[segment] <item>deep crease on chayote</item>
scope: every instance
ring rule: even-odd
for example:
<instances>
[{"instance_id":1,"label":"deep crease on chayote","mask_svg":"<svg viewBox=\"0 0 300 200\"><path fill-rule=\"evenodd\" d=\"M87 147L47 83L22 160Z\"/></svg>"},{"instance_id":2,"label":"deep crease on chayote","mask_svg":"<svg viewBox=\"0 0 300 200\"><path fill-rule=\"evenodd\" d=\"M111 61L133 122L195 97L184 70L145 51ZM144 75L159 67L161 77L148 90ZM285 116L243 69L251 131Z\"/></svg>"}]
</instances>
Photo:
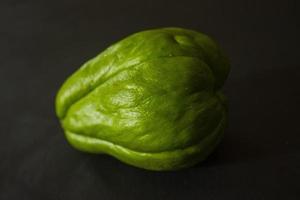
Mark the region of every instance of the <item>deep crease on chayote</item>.
<instances>
[{"instance_id":1,"label":"deep crease on chayote","mask_svg":"<svg viewBox=\"0 0 300 200\"><path fill-rule=\"evenodd\" d=\"M162 28L136 33L114 44L94 58L85 63L82 67L69 77L58 92L56 100L56 111L65 132L66 137L70 144L80 150L93 153L104 153L109 154L128 164L147 169L156 170L175 170L193 165L207 157L219 142L223 134L227 116L226 102L220 90L229 72L229 63L215 42L207 36L198 32L181 28Z\"/></svg>"}]
</instances>

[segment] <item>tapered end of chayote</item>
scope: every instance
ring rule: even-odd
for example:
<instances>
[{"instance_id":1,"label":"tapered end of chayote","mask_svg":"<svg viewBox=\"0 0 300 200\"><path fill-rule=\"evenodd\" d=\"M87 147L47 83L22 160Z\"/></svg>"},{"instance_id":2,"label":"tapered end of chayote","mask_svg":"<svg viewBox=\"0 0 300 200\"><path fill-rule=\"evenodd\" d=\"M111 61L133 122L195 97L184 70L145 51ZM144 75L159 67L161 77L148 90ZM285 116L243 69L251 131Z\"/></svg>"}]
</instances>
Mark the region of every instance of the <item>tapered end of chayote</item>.
<instances>
[{"instance_id":1,"label":"tapered end of chayote","mask_svg":"<svg viewBox=\"0 0 300 200\"><path fill-rule=\"evenodd\" d=\"M136 33L114 44L94 58L90 60L68 78L59 91L56 98L56 112L64 130L67 139L71 145L80 150L93 153L105 153L113 156L124 162L137 167L153 170L175 170L191 166L205 159L213 150L222 138L227 119L227 106L226 99L221 91L222 86L227 77L229 70L229 62L215 42L207 36L195 31L179 28L162 28Z\"/></svg>"}]
</instances>

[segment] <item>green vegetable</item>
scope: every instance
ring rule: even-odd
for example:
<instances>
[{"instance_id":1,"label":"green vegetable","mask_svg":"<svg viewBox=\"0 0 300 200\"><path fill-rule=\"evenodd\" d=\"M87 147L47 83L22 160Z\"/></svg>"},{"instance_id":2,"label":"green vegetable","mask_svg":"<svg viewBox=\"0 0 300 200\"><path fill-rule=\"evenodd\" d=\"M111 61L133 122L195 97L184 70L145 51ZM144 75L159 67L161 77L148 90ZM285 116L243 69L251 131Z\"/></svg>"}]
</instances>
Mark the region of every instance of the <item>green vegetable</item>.
<instances>
[{"instance_id":1,"label":"green vegetable","mask_svg":"<svg viewBox=\"0 0 300 200\"><path fill-rule=\"evenodd\" d=\"M70 144L80 150L93 153L105 153L111 155L128 164L151 170L174 170L191 166L205 159L217 145L222 137L227 117L226 101L220 90L229 72L229 65L228 61L214 41L204 34L195 31L179 28L162 28L136 33L111 46L94 58L87 62L66 81L58 92L56 100L56 111L65 132L66 137Z\"/></svg>"}]
</instances>

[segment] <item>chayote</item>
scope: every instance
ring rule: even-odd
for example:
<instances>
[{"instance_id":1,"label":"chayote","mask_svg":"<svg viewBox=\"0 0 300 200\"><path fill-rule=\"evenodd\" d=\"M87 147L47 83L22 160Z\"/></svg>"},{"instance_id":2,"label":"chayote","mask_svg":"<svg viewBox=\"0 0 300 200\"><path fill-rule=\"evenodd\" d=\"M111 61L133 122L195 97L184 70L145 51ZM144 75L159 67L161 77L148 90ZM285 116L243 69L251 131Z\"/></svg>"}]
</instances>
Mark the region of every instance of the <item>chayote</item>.
<instances>
[{"instance_id":1,"label":"chayote","mask_svg":"<svg viewBox=\"0 0 300 200\"><path fill-rule=\"evenodd\" d=\"M227 115L226 101L220 90L229 72L229 62L215 42L207 36L198 32L181 28L162 28L139 32L128 37L111 46L94 58L85 63L81 68L68 78L59 91L56 98L56 111L65 132L66 137L70 144L80 150L93 153L105 153L111 155L128 164L151 170L174 170L183 168L193 165L207 157L217 145L222 137L226 123Z\"/></svg>"}]
</instances>

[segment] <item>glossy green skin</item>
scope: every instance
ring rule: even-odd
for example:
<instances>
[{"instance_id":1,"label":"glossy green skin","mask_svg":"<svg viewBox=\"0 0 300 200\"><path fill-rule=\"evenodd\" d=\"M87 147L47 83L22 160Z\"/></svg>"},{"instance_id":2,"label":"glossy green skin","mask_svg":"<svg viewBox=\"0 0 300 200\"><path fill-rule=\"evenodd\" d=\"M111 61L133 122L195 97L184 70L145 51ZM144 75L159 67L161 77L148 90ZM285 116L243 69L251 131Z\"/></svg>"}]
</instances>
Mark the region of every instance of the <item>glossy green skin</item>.
<instances>
[{"instance_id":1,"label":"glossy green skin","mask_svg":"<svg viewBox=\"0 0 300 200\"><path fill-rule=\"evenodd\" d=\"M227 112L225 100L220 91L229 71L229 64L217 45L207 36L201 33L181 28L162 28L136 33L116 43L94 58L86 63L67 80L59 91L56 100L56 111L64 130L69 143L77 149L88 152L109 154L128 164L151 170L176 170L193 165L207 157L222 138L226 121Z\"/></svg>"}]
</instances>

